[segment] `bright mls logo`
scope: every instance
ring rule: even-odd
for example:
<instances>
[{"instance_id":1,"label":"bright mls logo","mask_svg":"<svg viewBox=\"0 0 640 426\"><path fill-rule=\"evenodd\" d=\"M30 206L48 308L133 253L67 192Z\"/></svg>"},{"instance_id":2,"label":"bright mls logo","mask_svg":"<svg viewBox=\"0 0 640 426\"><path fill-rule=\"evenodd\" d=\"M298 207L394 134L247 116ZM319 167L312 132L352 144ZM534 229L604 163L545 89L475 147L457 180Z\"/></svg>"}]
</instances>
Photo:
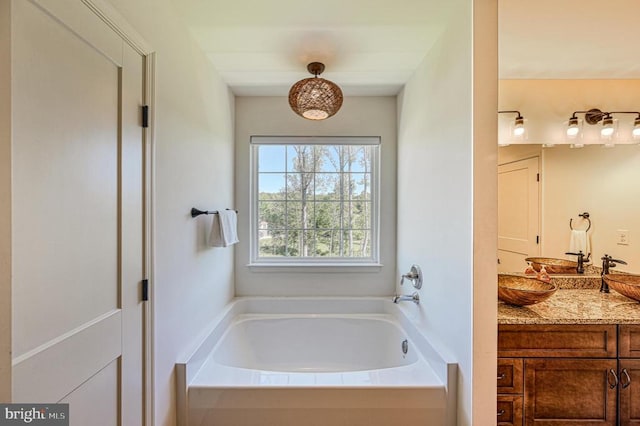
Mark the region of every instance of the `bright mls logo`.
<instances>
[{"instance_id":1,"label":"bright mls logo","mask_svg":"<svg viewBox=\"0 0 640 426\"><path fill-rule=\"evenodd\" d=\"M0 404L0 426L24 425L47 426L69 426L69 404Z\"/></svg>"}]
</instances>

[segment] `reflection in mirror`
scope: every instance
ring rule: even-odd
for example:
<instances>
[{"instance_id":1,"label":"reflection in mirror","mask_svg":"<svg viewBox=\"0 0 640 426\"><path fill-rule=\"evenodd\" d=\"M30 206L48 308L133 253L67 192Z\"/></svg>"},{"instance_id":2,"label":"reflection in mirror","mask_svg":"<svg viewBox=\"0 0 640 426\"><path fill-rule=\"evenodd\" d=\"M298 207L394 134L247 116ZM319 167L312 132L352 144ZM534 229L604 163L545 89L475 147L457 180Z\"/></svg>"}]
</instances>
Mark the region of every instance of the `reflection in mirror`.
<instances>
[{"instance_id":1,"label":"reflection in mirror","mask_svg":"<svg viewBox=\"0 0 640 426\"><path fill-rule=\"evenodd\" d=\"M498 176L499 208L498 220L500 272L523 272L527 266L526 257L537 256L575 260L575 256L564 255L570 250L571 235L570 220L574 229L587 229L588 222L577 215L586 212L590 213L591 227L587 233L592 253L592 265L599 266L600 258L605 254L627 261L628 265L618 265L617 270L640 274L640 179L640 145L618 145L609 150L601 145L588 145L580 149L572 149L567 145L557 145L552 148L544 148L538 144L499 147L499 172Z\"/></svg>"}]
</instances>

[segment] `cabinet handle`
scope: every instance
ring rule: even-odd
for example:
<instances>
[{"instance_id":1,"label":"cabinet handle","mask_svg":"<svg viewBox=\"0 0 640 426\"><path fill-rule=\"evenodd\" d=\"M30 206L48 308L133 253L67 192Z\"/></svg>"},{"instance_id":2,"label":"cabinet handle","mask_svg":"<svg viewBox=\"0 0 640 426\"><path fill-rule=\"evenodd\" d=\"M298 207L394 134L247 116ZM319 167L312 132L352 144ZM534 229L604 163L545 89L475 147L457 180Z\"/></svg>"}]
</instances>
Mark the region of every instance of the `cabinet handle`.
<instances>
[{"instance_id":1,"label":"cabinet handle","mask_svg":"<svg viewBox=\"0 0 640 426\"><path fill-rule=\"evenodd\" d=\"M505 373L502 373L497 376L497 380L502 380L506 377Z\"/></svg>"},{"instance_id":2,"label":"cabinet handle","mask_svg":"<svg viewBox=\"0 0 640 426\"><path fill-rule=\"evenodd\" d=\"M623 368L621 372L621 378L620 382L622 386L623 389L626 389L631 383L631 379L626 368ZM625 378L624 382L623 379L623 378Z\"/></svg>"},{"instance_id":3,"label":"cabinet handle","mask_svg":"<svg viewBox=\"0 0 640 426\"><path fill-rule=\"evenodd\" d=\"M505 410L503 409L499 411L498 410L497 415L498 417L503 415L504 413L505 415Z\"/></svg>"},{"instance_id":4,"label":"cabinet handle","mask_svg":"<svg viewBox=\"0 0 640 426\"><path fill-rule=\"evenodd\" d=\"M616 372L612 369L610 369L609 372L607 379L610 389L615 389L617 386L619 382L618 376L617 376ZM612 384L611 377L613 377L613 382Z\"/></svg>"}]
</instances>

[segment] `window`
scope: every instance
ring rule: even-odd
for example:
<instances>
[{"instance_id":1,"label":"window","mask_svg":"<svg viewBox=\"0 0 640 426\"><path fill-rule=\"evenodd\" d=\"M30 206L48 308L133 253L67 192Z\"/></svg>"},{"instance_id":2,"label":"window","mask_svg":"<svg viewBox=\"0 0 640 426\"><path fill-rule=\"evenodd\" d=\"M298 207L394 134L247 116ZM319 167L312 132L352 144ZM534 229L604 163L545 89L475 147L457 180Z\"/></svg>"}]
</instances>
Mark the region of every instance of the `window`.
<instances>
[{"instance_id":1,"label":"window","mask_svg":"<svg viewBox=\"0 0 640 426\"><path fill-rule=\"evenodd\" d=\"M378 165L380 137L259 137L255 136L251 138L252 172L252 239L251 244L252 264L375 264L379 263L378 246Z\"/></svg>"}]
</instances>

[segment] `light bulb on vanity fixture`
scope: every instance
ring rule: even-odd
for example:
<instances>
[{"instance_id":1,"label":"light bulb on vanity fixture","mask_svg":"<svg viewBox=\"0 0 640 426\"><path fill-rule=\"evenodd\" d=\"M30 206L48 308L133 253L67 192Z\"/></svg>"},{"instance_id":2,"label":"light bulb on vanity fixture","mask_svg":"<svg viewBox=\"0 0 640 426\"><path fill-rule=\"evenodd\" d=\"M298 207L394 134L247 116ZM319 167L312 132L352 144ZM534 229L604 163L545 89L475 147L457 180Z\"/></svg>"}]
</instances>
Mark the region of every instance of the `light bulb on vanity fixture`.
<instances>
[{"instance_id":1,"label":"light bulb on vanity fixture","mask_svg":"<svg viewBox=\"0 0 640 426\"><path fill-rule=\"evenodd\" d=\"M499 114L516 114L515 118L510 124L510 135L513 141L523 141L527 139L527 131L525 123L526 120L518 110L509 110L507 111L498 111ZM498 145L505 146L510 144L502 142Z\"/></svg>"},{"instance_id":2,"label":"light bulb on vanity fixture","mask_svg":"<svg viewBox=\"0 0 640 426\"><path fill-rule=\"evenodd\" d=\"M611 137L614 133L615 131L613 118L610 113L606 113L602 120L602 123L601 136L605 138Z\"/></svg>"},{"instance_id":3,"label":"light bulb on vanity fixture","mask_svg":"<svg viewBox=\"0 0 640 426\"><path fill-rule=\"evenodd\" d=\"M573 138L577 137L580 132L580 125L581 123L575 113L569 119L568 121L566 133L568 138Z\"/></svg>"}]
</instances>

